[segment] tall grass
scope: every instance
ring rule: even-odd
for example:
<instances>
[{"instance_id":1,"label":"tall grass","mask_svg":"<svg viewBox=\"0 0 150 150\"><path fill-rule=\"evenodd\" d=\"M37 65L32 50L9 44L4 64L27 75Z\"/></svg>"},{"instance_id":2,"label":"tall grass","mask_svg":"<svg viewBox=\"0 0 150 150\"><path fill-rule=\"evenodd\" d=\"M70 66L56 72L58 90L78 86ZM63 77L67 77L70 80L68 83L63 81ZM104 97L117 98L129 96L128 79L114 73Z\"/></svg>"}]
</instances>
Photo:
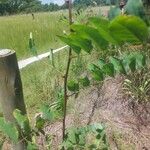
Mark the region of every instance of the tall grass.
<instances>
[{"instance_id":1,"label":"tall grass","mask_svg":"<svg viewBox=\"0 0 150 150\"><path fill-rule=\"evenodd\" d=\"M55 100L54 98L57 91L58 87L61 87L63 83L63 77L66 64L65 59L67 59L67 49L66 49L54 55L54 60L55 68L53 67L50 59L48 58L40 62L37 62L23 69L21 72L22 81L23 85L24 97L28 112L31 117L36 113L42 104L49 104Z\"/></svg>"},{"instance_id":2,"label":"tall grass","mask_svg":"<svg viewBox=\"0 0 150 150\"><path fill-rule=\"evenodd\" d=\"M7 48L15 50L19 59L26 58L31 54L28 45L29 35L31 31L35 40L36 48L39 53L45 52L51 48L56 48L64 45L56 36L63 34L63 30L68 30L69 28L65 20L63 21L59 21L64 17L62 16L68 14L64 11L57 11L59 12L45 13L36 13L34 21L31 14L25 15L19 15L0 17L0 48ZM50 103L54 100L55 95L57 91L57 87L63 85L63 78L66 67L67 54L67 50L64 50L54 55L55 67L54 69L49 59L48 58L43 61L37 62L21 70L21 75L26 106L30 116L32 117L38 110L41 104ZM95 58L95 57L86 60L87 57L78 62L76 58L72 62L70 73L71 78L78 76L78 71L85 67L88 62ZM94 14L98 14L100 9L98 8L90 8L89 10L85 10L80 16L74 16L76 22L82 22L94 13ZM92 9L92 12L88 11Z\"/></svg>"},{"instance_id":3,"label":"tall grass","mask_svg":"<svg viewBox=\"0 0 150 150\"><path fill-rule=\"evenodd\" d=\"M40 53L47 50L47 49L54 48L61 46L62 44L59 40L56 35L60 35L63 34L63 30L66 30L66 24L62 22L60 22L60 20L62 13L60 10L59 12L47 13L36 13L35 15L35 19L33 20L31 14L23 15L19 15L0 17L0 50L1 48L5 48L14 49L16 52L18 57L21 58L25 58L30 55L30 53L28 45L29 36L30 32L32 32L34 37L37 51Z\"/></svg>"}]
</instances>

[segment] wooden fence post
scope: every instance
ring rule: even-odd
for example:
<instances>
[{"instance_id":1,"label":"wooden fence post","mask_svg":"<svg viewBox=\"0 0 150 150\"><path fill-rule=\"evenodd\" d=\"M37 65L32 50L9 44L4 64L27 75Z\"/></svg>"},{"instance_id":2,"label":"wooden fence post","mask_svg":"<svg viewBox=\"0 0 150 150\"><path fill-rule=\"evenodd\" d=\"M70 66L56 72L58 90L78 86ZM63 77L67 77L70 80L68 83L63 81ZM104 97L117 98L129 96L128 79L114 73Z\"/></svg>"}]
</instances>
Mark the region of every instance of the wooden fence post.
<instances>
[{"instance_id":1,"label":"wooden fence post","mask_svg":"<svg viewBox=\"0 0 150 150\"><path fill-rule=\"evenodd\" d=\"M54 56L53 49L50 49L51 55L50 53L51 63L54 68L55 67L54 60Z\"/></svg>"},{"instance_id":2,"label":"wooden fence post","mask_svg":"<svg viewBox=\"0 0 150 150\"><path fill-rule=\"evenodd\" d=\"M5 120L14 123L16 123L15 119L13 116L13 112L15 109L19 109L23 114L26 114L26 110L23 95L22 84L19 70L18 65L17 59L15 51L10 50L6 49L2 49L1 51L0 49L0 102ZM22 150L26 149L25 146L26 148L25 140L22 139L24 138L20 136L19 143L14 145L13 143L13 149L16 150Z\"/></svg>"}]
</instances>

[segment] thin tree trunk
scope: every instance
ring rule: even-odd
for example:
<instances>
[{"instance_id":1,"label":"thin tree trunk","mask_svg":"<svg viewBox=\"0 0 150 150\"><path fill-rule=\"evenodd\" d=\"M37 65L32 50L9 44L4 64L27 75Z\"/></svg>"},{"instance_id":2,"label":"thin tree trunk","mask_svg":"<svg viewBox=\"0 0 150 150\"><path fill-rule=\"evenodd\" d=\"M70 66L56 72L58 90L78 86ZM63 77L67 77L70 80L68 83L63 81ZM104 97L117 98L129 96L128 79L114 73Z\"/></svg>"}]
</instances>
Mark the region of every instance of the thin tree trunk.
<instances>
[{"instance_id":1,"label":"thin tree trunk","mask_svg":"<svg viewBox=\"0 0 150 150\"><path fill-rule=\"evenodd\" d=\"M63 123L62 133L63 135L63 141L65 138L66 124L66 119L67 105L68 94L67 89L67 84L68 80L69 70L71 62L72 50L70 47L69 50L68 59L66 72L64 78L64 108L63 112L64 110L63 114L64 112L63 116L64 114ZM72 0L67 0L66 2L68 3L69 15L69 21L70 27L72 24ZM70 29L71 32L71 27Z\"/></svg>"}]
</instances>

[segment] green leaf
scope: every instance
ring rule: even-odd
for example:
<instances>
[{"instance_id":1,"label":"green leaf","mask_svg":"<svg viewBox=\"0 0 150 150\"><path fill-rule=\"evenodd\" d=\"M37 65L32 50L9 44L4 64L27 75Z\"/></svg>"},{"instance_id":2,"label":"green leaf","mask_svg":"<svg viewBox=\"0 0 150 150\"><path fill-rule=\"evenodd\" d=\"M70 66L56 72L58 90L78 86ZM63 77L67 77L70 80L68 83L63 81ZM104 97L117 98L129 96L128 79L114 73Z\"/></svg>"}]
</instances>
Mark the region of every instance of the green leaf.
<instances>
[{"instance_id":1,"label":"green leaf","mask_svg":"<svg viewBox=\"0 0 150 150\"><path fill-rule=\"evenodd\" d=\"M36 118L36 122L35 127L39 130L43 129L45 124L45 120L40 116L37 116Z\"/></svg>"},{"instance_id":2,"label":"green leaf","mask_svg":"<svg viewBox=\"0 0 150 150\"><path fill-rule=\"evenodd\" d=\"M90 85L90 81L87 76L83 78L78 79L80 80L78 81L83 85L81 86L86 87Z\"/></svg>"},{"instance_id":3,"label":"green leaf","mask_svg":"<svg viewBox=\"0 0 150 150\"><path fill-rule=\"evenodd\" d=\"M72 27L74 31L82 37L92 40L97 47L98 45L98 48L105 50L106 50L106 49L108 46L108 41L106 40L105 39L99 32L98 30L92 27L87 26L83 25L73 25Z\"/></svg>"},{"instance_id":4,"label":"green leaf","mask_svg":"<svg viewBox=\"0 0 150 150\"><path fill-rule=\"evenodd\" d=\"M136 62L137 68L141 68L145 66L146 64L146 56L145 55L140 53L137 53L133 56L136 58Z\"/></svg>"},{"instance_id":5,"label":"green leaf","mask_svg":"<svg viewBox=\"0 0 150 150\"><path fill-rule=\"evenodd\" d=\"M16 109L13 113L14 116L18 124L22 130L24 134L24 136L28 136L27 137L31 134L31 131L29 121L27 115L22 115L20 110Z\"/></svg>"},{"instance_id":6,"label":"green leaf","mask_svg":"<svg viewBox=\"0 0 150 150\"><path fill-rule=\"evenodd\" d=\"M75 44L74 43L72 39L68 37L59 36L59 37L62 41L68 45L78 54L80 54L81 50L80 46L79 46Z\"/></svg>"},{"instance_id":7,"label":"green leaf","mask_svg":"<svg viewBox=\"0 0 150 150\"><path fill-rule=\"evenodd\" d=\"M102 70L105 74L109 76L114 77L115 72L114 67L112 63L107 63L109 64L105 64L102 69Z\"/></svg>"},{"instance_id":8,"label":"green leaf","mask_svg":"<svg viewBox=\"0 0 150 150\"><path fill-rule=\"evenodd\" d=\"M90 128L91 131L92 129L92 132L98 132L99 134L104 131L105 128L104 127L102 124L98 124L94 123L96 124L90 125L91 130Z\"/></svg>"},{"instance_id":9,"label":"green leaf","mask_svg":"<svg viewBox=\"0 0 150 150\"><path fill-rule=\"evenodd\" d=\"M109 26L109 21L105 19L96 17L94 17L90 19L90 22L93 23L96 28L99 32L100 35L108 42L112 44L117 44L117 43L111 35L109 31L108 24Z\"/></svg>"},{"instance_id":10,"label":"green leaf","mask_svg":"<svg viewBox=\"0 0 150 150\"><path fill-rule=\"evenodd\" d=\"M75 145L76 143L77 145L77 143L76 139L77 141L75 134L75 130L70 130L68 137L69 135L69 142L70 142Z\"/></svg>"},{"instance_id":11,"label":"green leaf","mask_svg":"<svg viewBox=\"0 0 150 150\"><path fill-rule=\"evenodd\" d=\"M110 23L110 24L109 28L110 32L113 37L118 43L120 45L122 45L126 43L138 43L140 42L136 36L134 35L126 28L125 27L114 20Z\"/></svg>"},{"instance_id":12,"label":"green leaf","mask_svg":"<svg viewBox=\"0 0 150 150\"><path fill-rule=\"evenodd\" d=\"M80 47L82 49L86 52L88 53L92 53L91 52L93 48L91 40L86 39L79 36L79 35L72 34L69 36L72 41L72 45L73 44Z\"/></svg>"},{"instance_id":13,"label":"green leaf","mask_svg":"<svg viewBox=\"0 0 150 150\"><path fill-rule=\"evenodd\" d=\"M38 148L36 144L31 142L28 142L27 150L38 150Z\"/></svg>"},{"instance_id":14,"label":"green leaf","mask_svg":"<svg viewBox=\"0 0 150 150\"><path fill-rule=\"evenodd\" d=\"M17 129L15 125L11 123L5 121L3 117L2 119L0 116L0 131L4 132L2 133L4 134L10 138L14 143L17 143L18 141L19 134Z\"/></svg>"},{"instance_id":15,"label":"green leaf","mask_svg":"<svg viewBox=\"0 0 150 150\"><path fill-rule=\"evenodd\" d=\"M101 17L102 18L98 17L92 17L89 19L89 23L91 23L97 28L101 27L103 29L106 31L108 30L109 20L106 19Z\"/></svg>"},{"instance_id":16,"label":"green leaf","mask_svg":"<svg viewBox=\"0 0 150 150\"><path fill-rule=\"evenodd\" d=\"M71 80L69 81L68 82L67 87L69 88L67 89L73 92L75 92L79 91L79 85L76 81L72 80Z\"/></svg>"},{"instance_id":17,"label":"green leaf","mask_svg":"<svg viewBox=\"0 0 150 150\"><path fill-rule=\"evenodd\" d=\"M104 131L104 127L100 124L96 124L92 125L88 125L83 127L76 128L72 128L67 131L66 137L64 141L63 142L62 146L64 146L64 148L68 150L70 149L71 150L80 148L78 149L87 149L87 146L88 144L86 139L91 135L95 135L95 139L91 139L94 140L93 144L89 146L88 145L88 149L89 149L93 150L91 149L97 148L98 144L99 146L99 141L98 139L100 138L96 139L97 135L100 135L101 139L104 143L106 147L107 147L106 143L107 145L105 138L106 140L106 135ZM99 131L100 129L100 133Z\"/></svg>"},{"instance_id":18,"label":"green leaf","mask_svg":"<svg viewBox=\"0 0 150 150\"><path fill-rule=\"evenodd\" d=\"M93 79L97 81L103 81L104 80L104 76L102 71L99 67L94 64L91 65L91 70L90 70L92 74ZM90 69L90 68L89 67L89 69Z\"/></svg>"},{"instance_id":19,"label":"green leaf","mask_svg":"<svg viewBox=\"0 0 150 150\"><path fill-rule=\"evenodd\" d=\"M52 121L56 118L57 114L57 112L53 111L51 107L50 106L45 104L46 105L42 105L40 109L43 115L43 119L50 121Z\"/></svg>"},{"instance_id":20,"label":"green leaf","mask_svg":"<svg viewBox=\"0 0 150 150\"><path fill-rule=\"evenodd\" d=\"M101 139L101 134L98 134L96 137L96 139Z\"/></svg>"},{"instance_id":21,"label":"green leaf","mask_svg":"<svg viewBox=\"0 0 150 150\"><path fill-rule=\"evenodd\" d=\"M98 61L98 65L101 69L105 64L105 61L103 59L99 59Z\"/></svg>"},{"instance_id":22,"label":"green leaf","mask_svg":"<svg viewBox=\"0 0 150 150\"><path fill-rule=\"evenodd\" d=\"M91 71L93 71L95 67L95 65L94 64L90 64L89 66L88 64L88 69Z\"/></svg>"},{"instance_id":23,"label":"green leaf","mask_svg":"<svg viewBox=\"0 0 150 150\"><path fill-rule=\"evenodd\" d=\"M126 74L126 71L123 65L122 60L119 59L114 57L110 57L110 61L113 65L115 70L117 73L121 73Z\"/></svg>"},{"instance_id":24,"label":"green leaf","mask_svg":"<svg viewBox=\"0 0 150 150\"><path fill-rule=\"evenodd\" d=\"M127 72L130 70L133 72L137 69L140 69L146 65L146 59L145 55L144 55L140 53L135 52L130 54L125 54L123 57L123 64Z\"/></svg>"},{"instance_id":25,"label":"green leaf","mask_svg":"<svg viewBox=\"0 0 150 150\"><path fill-rule=\"evenodd\" d=\"M139 44L140 42L142 43L147 39L148 35L148 28L144 22L139 18L138 17L132 16L121 15L116 18L110 23L109 28L110 32L113 37L118 43L119 44L123 44L127 42L132 43Z\"/></svg>"},{"instance_id":26,"label":"green leaf","mask_svg":"<svg viewBox=\"0 0 150 150\"><path fill-rule=\"evenodd\" d=\"M95 144L93 144L89 146L89 149L91 150L95 150L97 147L97 145Z\"/></svg>"},{"instance_id":27,"label":"green leaf","mask_svg":"<svg viewBox=\"0 0 150 150\"><path fill-rule=\"evenodd\" d=\"M142 42L143 42L147 39L148 35L148 28L144 21L138 17L134 16L129 16L123 15L117 18L116 19L117 22L122 25L126 28L134 35Z\"/></svg>"},{"instance_id":28,"label":"green leaf","mask_svg":"<svg viewBox=\"0 0 150 150\"><path fill-rule=\"evenodd\" d=\"M122 56L123 63L122 61L124 67L126 71L127 72L131 71L130 70L129 64L131 59L133 58L132 54L127 54L129 53L125 54Z\"/></svg>"},{"instance_id":29,"label":"green leaf","mask_svg":"<svg viewBox=\"0 0 150 150\"><path fill-rule=\"evenodd\" d=\"M132 58L130 61L129 66L132 72L135 72L136 68L136 58Z\"/></svg>"}]
</instances>

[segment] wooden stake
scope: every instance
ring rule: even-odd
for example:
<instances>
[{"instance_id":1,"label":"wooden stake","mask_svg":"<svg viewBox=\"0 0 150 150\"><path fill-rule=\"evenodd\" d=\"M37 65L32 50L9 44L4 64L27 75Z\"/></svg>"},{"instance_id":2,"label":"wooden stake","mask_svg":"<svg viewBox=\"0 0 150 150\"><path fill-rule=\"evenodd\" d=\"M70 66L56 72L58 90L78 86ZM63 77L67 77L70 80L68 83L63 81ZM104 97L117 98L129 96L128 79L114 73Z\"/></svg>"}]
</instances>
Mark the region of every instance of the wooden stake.
<instances>
[{"instance_id":1,"label":"wooden stake","mask_svg":"<svg viewBox=\"0 0 150 150\"><path fill-rule=\"evenodd\" d=\"M5 120L10 122L12 123L16 123L16 121L13 115L13 111L16 109L18 109L24 114L26 114L26 110L23 95L22 84L19 71L16 55L15 51L10 50L6 49L2 49L4 50L0 50L0 102ZM22 141L17 144L13 145L13 149L16 150L24 150L26 145L24 139L23 141L23 137L20 136L20 140ZM19 131L19 128L18 129Z\"/></svg>"},{"instance_id":2,"label":"wooden stake","mask_svg":"<svg viewBox=\"0 0 150 150\"><path fill-rule=\"evenodd\" d=\"M50 49L51 55L50 54L51 62L52 66L55 67L54 60L54 56L53 49Z\"/></svg>"}]
</instances>

